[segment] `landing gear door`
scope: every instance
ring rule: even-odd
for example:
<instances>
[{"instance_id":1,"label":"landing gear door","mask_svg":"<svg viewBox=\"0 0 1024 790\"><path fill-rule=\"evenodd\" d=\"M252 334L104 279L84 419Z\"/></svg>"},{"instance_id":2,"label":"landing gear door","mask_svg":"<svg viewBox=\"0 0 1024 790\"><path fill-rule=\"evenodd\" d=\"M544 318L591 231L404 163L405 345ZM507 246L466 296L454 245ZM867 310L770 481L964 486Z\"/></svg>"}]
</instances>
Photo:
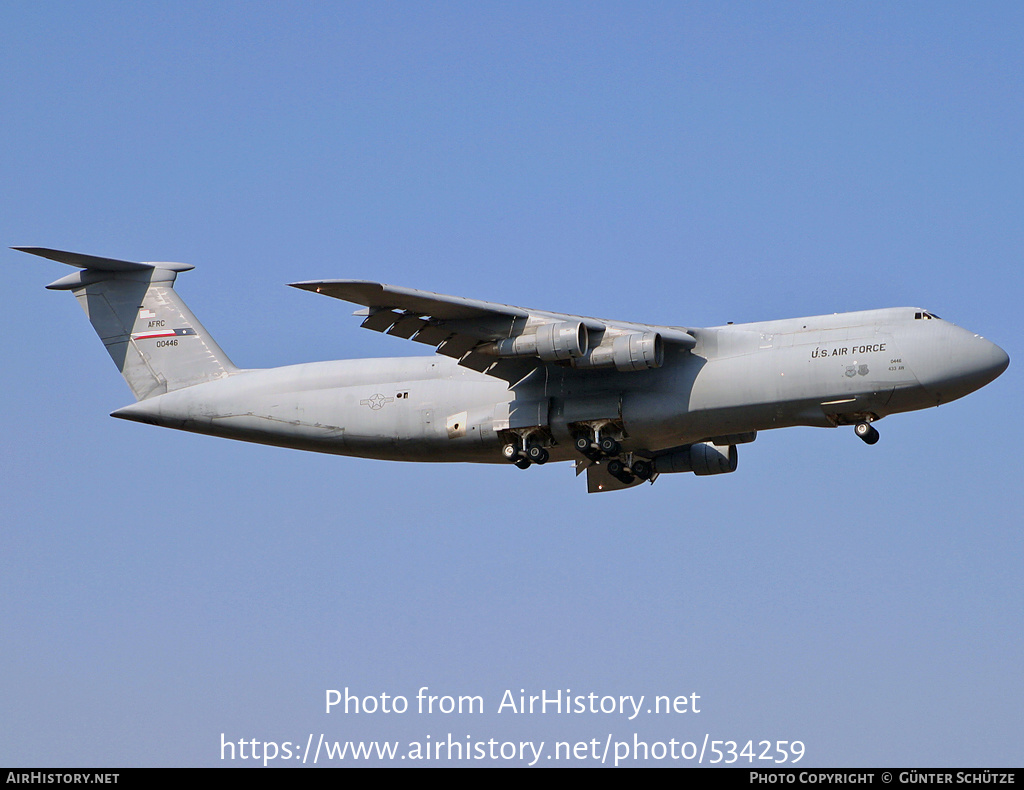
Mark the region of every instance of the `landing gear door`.
<instances>
[{"instance_id":1,"label":"landing gear door","mask_svg":"<svg viewBox=\"0 0 1024 790\"><path fill-rule=\"evenodd\" d=\"M550 419L552 433L556 440L571 442L575 431L580 430L580 425L595 424L613 424L621 426L622 414L622 400L620 394L600 395L556 400Z\"/></svg>"},{"instance_id":2,"label":"landing gear door","mask_svg":"<svg viewBox=\"0 0 1024 790\"><path fill-rule=\"evenodd\" d=\"M508 428L517 429L540 427L547 428L549 420L549 399L518 401L512 401L510 405Z\"/></svg>"},{"instance_id":3,"label":"landing gear door","mask_svg":"<svg viewBox=\"0 0 1024 790\"><path fill-rule=\"evenodd\" d=\"M643 482L640 478L636 478L629 483L625 483L615 477L608 472L607 465L602 463L589 466L586 470L587 476L588 493L595 493L625 489L639 485Z\"/></svg>"},{"instance_id":4,"label":"landing gear door","mask_svg":"<svg viewBox=\"0 0 1024 790\"><path fill-rule=\"evenodd\" d=\"M510 403L506 402L501 402L494 406L492 427L495 433L508 430L510 426Z\"/></svg>"}]
</instances>

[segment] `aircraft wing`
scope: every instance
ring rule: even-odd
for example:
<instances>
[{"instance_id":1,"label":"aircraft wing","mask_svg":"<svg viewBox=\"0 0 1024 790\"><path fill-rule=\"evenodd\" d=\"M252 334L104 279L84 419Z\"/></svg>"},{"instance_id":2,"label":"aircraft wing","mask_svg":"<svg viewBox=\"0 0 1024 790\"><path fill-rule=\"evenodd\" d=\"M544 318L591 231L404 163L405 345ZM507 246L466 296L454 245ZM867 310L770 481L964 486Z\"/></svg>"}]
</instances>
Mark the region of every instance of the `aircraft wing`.
<instances>
[{"instance_id":1,"label":"aircraft wing","mask_svg":"<svg viewBox=\"0 0 1024 790\"><path fill-rule=\"evenodd\" d=\"M363 327L436 347L438 353L457 359L461 365L515 383L537 367L549 362L581 368L615 368L625 371L660 367L665 343L692 348L696 339L684 328L620 322L531 309L358 280L325 280L291 283L292 286L365 306L354 314L364 317Z\"/></svg>"}]
</instances>

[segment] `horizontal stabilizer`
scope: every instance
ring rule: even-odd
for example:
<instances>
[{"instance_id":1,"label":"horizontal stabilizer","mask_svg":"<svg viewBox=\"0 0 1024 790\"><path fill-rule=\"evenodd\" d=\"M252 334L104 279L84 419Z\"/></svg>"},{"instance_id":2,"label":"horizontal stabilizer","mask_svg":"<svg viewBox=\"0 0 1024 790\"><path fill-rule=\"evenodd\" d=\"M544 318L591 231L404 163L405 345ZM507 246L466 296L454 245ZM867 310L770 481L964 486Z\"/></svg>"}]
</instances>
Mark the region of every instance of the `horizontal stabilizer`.
<instances>
[{"instance_id":1,"label":"horizontal stabilizer","mask_svg":"<svg viewBox=\"0 0 1024 790\"><path fill-rule=\"evenodd\" d=\"M127 261L41 247L12 247L12 249L43 257L83 269L114 272L131 272L142 271L157 268L178 272L188 271L196 268L190 264L170 262L139 262Z\"/></svg>"}]
</instances>

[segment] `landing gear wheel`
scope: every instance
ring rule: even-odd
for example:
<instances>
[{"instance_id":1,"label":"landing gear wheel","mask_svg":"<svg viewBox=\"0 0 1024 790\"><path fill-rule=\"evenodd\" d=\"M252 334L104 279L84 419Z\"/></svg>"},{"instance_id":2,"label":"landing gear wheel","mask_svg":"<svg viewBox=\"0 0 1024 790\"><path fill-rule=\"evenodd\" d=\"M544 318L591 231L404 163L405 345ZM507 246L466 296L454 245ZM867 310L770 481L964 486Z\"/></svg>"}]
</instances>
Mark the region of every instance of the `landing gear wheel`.
<instances>
[{"instance_id":1,"label":"landing gear wheel","mask_svg":"<svg viewBox=\"0 0 1024 790\"><path fill-rule=\"evenodd\" d=\"M585 436L578 436L575 441L575 447L578 452L585 454L589 453L591 449L590 444L590 440Z\"/></svg>"},{"instance_id":2,"label":"landing gear wheel","mask_svg":"<svg viewBox=\"0 0 1024 790\"><path fill-rule=\"evenodd\" d=\"M607 456L617 456L621 448L618 442L613 437L603 437L599 443L599 448L602 453Z\"/></svg>"},{"instance_id":3,"label":"landing gear wheel","mask_svg":"<svg viewBox=\"0 0 1024 790\"><path fill-rule=\"evenodd\" d=\"M502 454L505 459L509 461L515 461L518 456L518 448L513 443L507 443L502 448Z\"/></svg>"},{"instance_id":4,"label":"landing gear wheel","mask_svg":"<svg viewBox=\"0 0 1024 790\"><path fill-rule=\"evenodd\" d=\"M513 463L520 469L526 469L530 467L531 463L528 459L524 458L519 458Z\"/></svg>"},{"instance_id":5,"label":"landing gear wheel","mask_svg":"<svg viewBox=\"0 0 1024 790\"><path fill-rule=\"evenodd\" d=\"M653 464L647 460L635 459L632 464L632 470L636 477L642 480L649 480L653 474Z\"/></svg>"},{"instance_id":6,"label":"landing gear wheel","mask_svg":"<svg viewBox=\"0 0 1024 790\"><path fill-rule=\"evenodd\" d=\"M607 467L608 473L619 480L624 483L631 483L635 480L633 474L626 470L625 464L620 459L613 459L608 462Z\"/></svg>"},{"instance_id":7,"label":"landing gear wheel","mask_svg":"<svg viewBox=\"0 0 1024 790\"><path fill-rule=\"evenodd\" d=\"M870 446L877 443L880 437L879 432L869 423L865 421L857 423L854 429L857 436Z\"/></svg>"},{"instance_id":8,"label":"landing gear wheel","mask_svg":"<svg viewBox=\"0 0 1024 790\"><path fill-rule=\"evenodd\" d=\"M528 460L539 465L546 463L549 459L549 454L546 449L538 445L530 445L526 451Z\"/></svg>"}]
</instances>

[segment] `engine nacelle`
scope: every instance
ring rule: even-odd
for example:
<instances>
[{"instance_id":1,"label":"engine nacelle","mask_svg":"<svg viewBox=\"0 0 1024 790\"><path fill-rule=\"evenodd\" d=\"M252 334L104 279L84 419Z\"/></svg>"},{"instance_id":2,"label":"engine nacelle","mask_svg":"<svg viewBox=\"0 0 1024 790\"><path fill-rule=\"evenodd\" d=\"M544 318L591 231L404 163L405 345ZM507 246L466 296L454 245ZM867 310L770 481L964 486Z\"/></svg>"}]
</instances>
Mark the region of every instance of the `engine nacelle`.
<instances>
[{"instance_id":1,"label":"engine nacelle","mask_svg":"<svg viewBox=\"0 0 1024 790\"><path fill-rule=\"evenodd\" d=\"M692 472L700 476L727 473L735 471L738 464L738 454L735 445L722 446L707 442L693 444L654 459L655 470L660 473Z\"/></svg>"},{"instance_id":2,"label":"engine nacelle","mask_svg":"<svg viewBox=\"0 0 1024 790\"><path fill-rule=\"evenodd\" d=\"M646 332L644 333L635 333L615 338L613 345L613 357L616 368L621 371L628 371L658 368L664 363L664 343L660 334L656 332Z\"/></svg>"},{"instance_id":3,"label":"engine nacelle","mask_svg":"<svg viewBox=\"0 0 1024 790\"><path fill-rule=\"evenodd\" d=\"M586 325L581 322L560 322L539 325L535 333L522 335L497 341L491 345L487 351L501 357L537 356L544 361L559 361L582 356L588 351L589 335Z\"/></svg>"},{"instance_id":4,"label":"engine nacelle","mask_svg":"<svg viewBox=\"0 0 1024 790\"><path fill-rule=\"evenodd\" d=\"M664 341L659 332L637 332L615 337L592 350L584 356L574 360L573 365L583 368L614 367L624 372L658 368L664 363Z\"/></svg>"}]
</instances>

